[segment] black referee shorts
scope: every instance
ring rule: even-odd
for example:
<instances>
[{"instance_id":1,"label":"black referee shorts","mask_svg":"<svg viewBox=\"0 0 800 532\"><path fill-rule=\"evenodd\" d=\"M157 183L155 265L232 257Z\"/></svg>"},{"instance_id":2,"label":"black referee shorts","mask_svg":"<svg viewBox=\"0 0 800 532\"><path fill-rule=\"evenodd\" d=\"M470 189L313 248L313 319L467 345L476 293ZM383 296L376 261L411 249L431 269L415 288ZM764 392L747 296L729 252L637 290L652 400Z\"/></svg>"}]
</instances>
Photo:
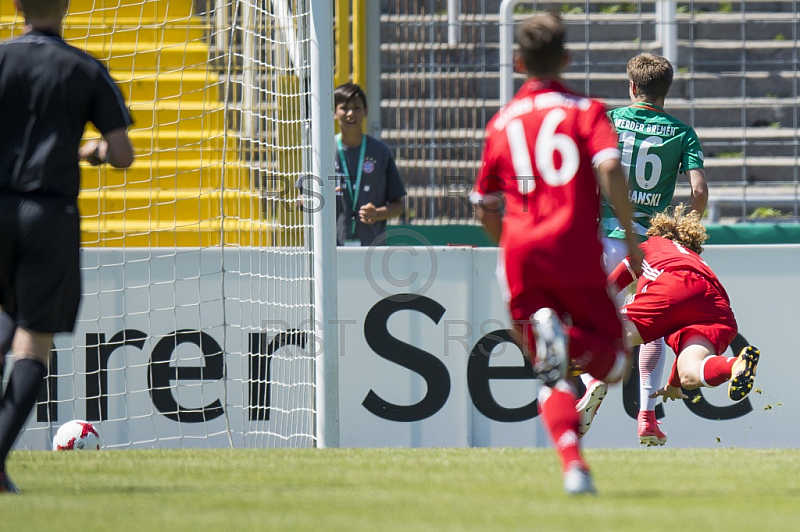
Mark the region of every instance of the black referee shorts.
<instances>
[{"instance_id":1,"label":"black referee shorts","mask_svg":"<svg viewBox=\"0 0 800 532\"><path fill-rule=\"evenodd\" d=\"M81 281L79 260L80 246L80 218L75 202L59 197L31 194L0 192L0 307L14 318L18 326L37 332L47 333L72 332L76 321L81 295Z\"/></svg>"}]
</instances>

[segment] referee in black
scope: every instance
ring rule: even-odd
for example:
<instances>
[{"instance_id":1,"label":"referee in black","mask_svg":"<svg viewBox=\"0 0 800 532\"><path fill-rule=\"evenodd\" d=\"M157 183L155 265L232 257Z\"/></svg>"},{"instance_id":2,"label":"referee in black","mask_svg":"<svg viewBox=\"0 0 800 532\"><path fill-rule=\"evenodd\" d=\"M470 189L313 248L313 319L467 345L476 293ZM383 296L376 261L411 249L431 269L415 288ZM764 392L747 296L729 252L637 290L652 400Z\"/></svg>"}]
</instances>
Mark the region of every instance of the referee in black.
<instances>
[{"instance_id":1,"label":"referee in black","mask_svg":"<svg viewBox=\"0 0 800 532\"><path fill-rule=\"evenodd\" d=\"M80 183L79 159L96 165L107 162L118 168L129 167L133 159L133 151L127 132L131 120L120 91L103 65L82 51L68 45L61 38L62 23L70 0L14 0L17 10L24 14L25 28L22 36L0 43L0 369L8 351L14 352L14 363L5 392L0 394L0 492L20 493L6 474L6 458L34 405L45 375L54 333L73 332L81 295L79 258L80 226L77 199ZM102 134L104 140L91 140L81 146L83 130L90 120Z\"/></svg>"}]
</instances>

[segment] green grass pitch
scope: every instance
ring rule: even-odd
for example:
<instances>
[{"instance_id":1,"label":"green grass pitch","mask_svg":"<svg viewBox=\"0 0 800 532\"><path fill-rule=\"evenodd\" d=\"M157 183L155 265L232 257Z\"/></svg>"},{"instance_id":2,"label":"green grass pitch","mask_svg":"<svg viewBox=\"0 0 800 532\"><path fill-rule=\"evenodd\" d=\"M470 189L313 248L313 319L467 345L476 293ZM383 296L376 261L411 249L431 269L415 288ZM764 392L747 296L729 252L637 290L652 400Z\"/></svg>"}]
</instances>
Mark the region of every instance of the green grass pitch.
<instances>
[{"instance_id":1,"label":"green grass pitch","mask_svg":"<svg viewBox=\"0 0 800 532\"><path fill-rule=\"evenodd\" d=\"M472 530L603 531L675 530L680 531L783 531L796 529L800 508L800 450L757 450L728 448L695 450L643 449L585 451L600 495L571 498L564 494L555 452L550 449L315 449L293 450L124 450L89 452L16 451L7 464L10 475L23 491L21 495L0 494L0 527L10 531L73 530L221 531L261 530L422 531Z\"/></svg>"}]
</instances>

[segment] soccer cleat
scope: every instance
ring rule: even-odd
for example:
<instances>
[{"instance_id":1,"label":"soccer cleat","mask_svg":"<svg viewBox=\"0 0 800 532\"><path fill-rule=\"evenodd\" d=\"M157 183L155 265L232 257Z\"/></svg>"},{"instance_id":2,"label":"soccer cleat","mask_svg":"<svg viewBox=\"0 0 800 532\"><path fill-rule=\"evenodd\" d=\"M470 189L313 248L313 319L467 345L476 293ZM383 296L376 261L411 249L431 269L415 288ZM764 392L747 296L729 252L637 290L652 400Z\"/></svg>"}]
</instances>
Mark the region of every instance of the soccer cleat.
<instances>
[{"instance_id":1,"label":"soccer cleat","mask_svg":"<svg viewBox=\"0 0 800 532\"><path fill-rule=\"evenodd\" d=\"M760 352L755 346L746 346L741 352L737 359L734 363L732 369L732 376L728 388L728 394L730 399L734 401L739 401L745 398L749 394L752 389L757 366L760 356Z\"/></svg>"},{"instance_id":2,"label":"soccer cleat","mask_svg":"<svg viewBox=\"0 0 800 532\"><path fill-rule=\"evenodd\" d=\"M8 477L4 472L0 472L0 493L7 493L18 494L22 492Z\"/></svg>"},{"instance_id":3,"label":"soccer cleat","mask_svg":"<svg viewBox=\"0 0 800 532\"><path fill-rule=\"evenodd\" d=\"M608 391L608 385L600 380L592 379L587 386L586 391L581 399L576 402L576 409L579 415L578 436L580 439L589 431L594 417Z\"/></svg>"},{"instance_id":4,"label":"soccer cleat","mask_svg":"<svg viewBox=\"0 0 800 532\"><path fill-rule=\"evenodd\" d=\"M656 420L655 411L640 411L638 415L638 433L640 444L651 446L663 446L667 441L667 435L661 431L658 426L659 422Z\"/></svg>"},{"instance_id":5,"label":"soccer cleat","mask_svg":"<svg viewBox=\"0 0 800 532\"><path fill-rule=\"evenodd\" d=\"M597 494L589 471L578 465L573 465L568 468L564 475L564 490L570 495L593 494Z\"/></svg>"},{"instance_id":6,"label":"soccer cleat","mask_svg":"<svg viewBox=\"0 0 800 532\"><path fill-rule=\"evenodd\" d=\"M562 323L555 311L549 308L542 308L532 315L531 320L536 336L536 355L533 367L539 378L548 386L553 386L557 381L566 378L569 362L567 348L567 337Z\"/></svg>"}]
</instances>

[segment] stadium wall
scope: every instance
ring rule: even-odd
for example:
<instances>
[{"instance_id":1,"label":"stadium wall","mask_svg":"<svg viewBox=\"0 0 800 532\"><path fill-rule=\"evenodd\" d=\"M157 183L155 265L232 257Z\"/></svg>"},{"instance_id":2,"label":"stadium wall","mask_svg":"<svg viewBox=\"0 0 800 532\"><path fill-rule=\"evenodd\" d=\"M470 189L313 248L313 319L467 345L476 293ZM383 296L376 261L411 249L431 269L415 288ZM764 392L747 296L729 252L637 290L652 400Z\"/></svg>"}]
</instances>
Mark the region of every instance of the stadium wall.
<instances>
[{"instance_id":1,"label":"stadium wall","mask_svg":"<svg viewBox=\"0 0 800 532\"><path fill-rule=\"evenodd\" d=\"M508 321L495 276L496 248L422 248L344 249L339 251L341 336L340 387L341 442L343 446L366 447L395 446L424 447L449 446L547 446L547 437L536 416L535 398L538 382L530 379L520 351L504 340ZM800 414L800 403L793 398L794 380L800 366L796 344L800 294L800 245L709 246L704 255L728 289L743 337L761 349L763 355L756 382L757 392L738 405L728 400L725 386L703 390L698 399L666 404L663 428L669 433L671 447L796 447L794 419ZM635 385L631 388L613 387L584 443L589 447L637 447ZM398 292L417 295L398 298ZM670 365L675 356L668 352Z\"/></svg>"},{"instance_id":2,"label":"stadium wall","mask_svg":"<svg viewBox=\"0 0 800 532\"><path fill-rule=\"evenodd\" d=\"M254 345L270 345L279 334L306 327L295 315L271 316L268 324L257 307L279 285L257 284L233 273L244 263L259 263L260 249L225 251L215 248L168 254L149 250L123 250L128 260L120 261L120 249L83 250L83 264L99 266L85 270L83 307L76 335L57 335L58 378L49 402L38 406L19 444L22 448L47 449L53 428L70 419L97 416L101 404L89 384L99 383L98 368L86 367L101 337L115 354L108 357L101 430L105 447L206 447L249 446L251 408L269 408L272 415L257 428L270 433L295 422L288 413L313 409L313 394L280 395L280 387L274 385L266 405L253 405L248 368ZM339 248L339 313L337 322L323 326L338 328L340 350L339 375L340 445L350 447L548 446L547 438L536 416L535 400L538 381L532 380L519 350L507 341L508 321L495 275L497 248L447 247ZM704 255L728 289L742 334L762 351L755 392L741 404L730 404L724 387L703 391L697 400L666 403L664 423L672 447L796 447L800 404L793 394L799 369L796 326L800 321L800 245L726 246L709 246ZM634 389L613 388L585 442L588 447L636 447ZM289 342L272 352L272 372L289 363L300 347ZM284 380L292 374L305 383L314 370L306 355L301 366L286 367ZM255 290L263 291L248 308L227 298ZM304 264L264 264L272 278L281 279L280 267L303 269ZM202 272L196 279L181 279L182 271ZM204 367L201 371L177 371L178 367Z\"/></svg>"}]
</instances>

